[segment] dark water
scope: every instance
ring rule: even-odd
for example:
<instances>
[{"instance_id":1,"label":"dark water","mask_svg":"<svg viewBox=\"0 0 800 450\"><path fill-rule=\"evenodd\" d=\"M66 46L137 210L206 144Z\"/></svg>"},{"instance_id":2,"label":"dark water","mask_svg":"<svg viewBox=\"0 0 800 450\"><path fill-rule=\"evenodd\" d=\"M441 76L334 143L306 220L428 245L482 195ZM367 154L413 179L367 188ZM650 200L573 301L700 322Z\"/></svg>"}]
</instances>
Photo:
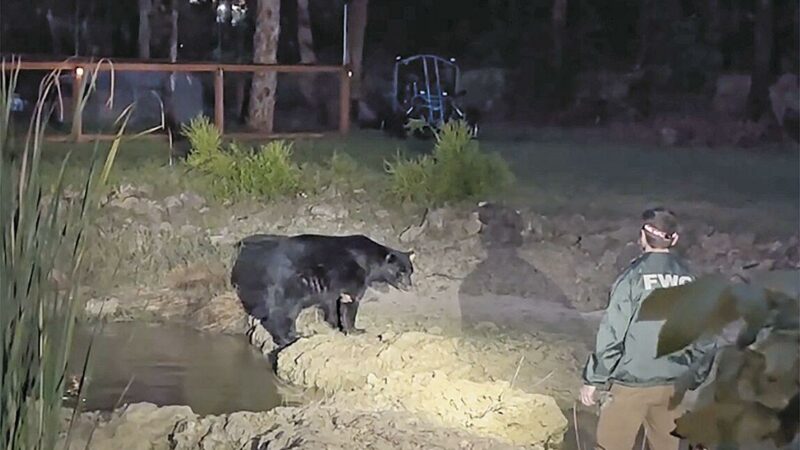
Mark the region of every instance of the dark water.
<instances>
[{"instance_id":1,"label":"dark water","mask_svg":"<svg viewBox=\"0 0 800 450\"><path fill-rule=\"evenodd\" d=\"M159 405L188 405L198 414L222 414L237 411L264 411L282 404L267 359L250 346L244 337L202 333L186 328L163 325L156 326L137 323L110 323L104 325L92 344L89 373L90 379L84 394L83 410L109 410L124 403L149 402ZM79 372L93 329L88 325L77 330L74 346L70 361L73 373Z\"/></svg>"}]
</instances>

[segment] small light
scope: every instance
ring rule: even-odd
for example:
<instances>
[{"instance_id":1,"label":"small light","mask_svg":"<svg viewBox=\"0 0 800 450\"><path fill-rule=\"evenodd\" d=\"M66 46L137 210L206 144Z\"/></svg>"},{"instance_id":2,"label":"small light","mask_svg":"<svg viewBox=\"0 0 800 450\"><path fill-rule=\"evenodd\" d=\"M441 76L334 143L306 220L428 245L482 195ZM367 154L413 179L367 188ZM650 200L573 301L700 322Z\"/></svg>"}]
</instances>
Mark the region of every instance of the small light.
<instances>
[{"instance_id":1,"label":"small light","mask_svg":"<svg viewBox=\"0 0 800 450\"><path fill-rule=\"evenodd\" d=\"M351 70L347 70L349 71L347 73L348 77L352 77L353 73Z\"/></svg>"},{"instance_id":2,"label":"small light","mask_svg":"<svg viewBox=\"0 0 800 450\"><path fill-rule=\"evenodd\" d=\"M450 58L450 62L455 63L456 61L456 59L454 58Z\"/></svg>"},{"instance_id":3,"label":"small light","mask_svg":"<svg viewBox=\"0 0 800 450\"><path fill-rule=\"evenodd\" d=\"M401 56L399 55L396 56L396 61L397 61L401 60Z\"/></svg>"},{"instance_id":4,"label":"small light","mask_svg":"<svg viewBox=\"0 0 800 450\"><path fill-rule=\"evenodd\" d=\"M77 67L75 70L77 78L78 77L82 77L84 73L84 69L81 67Z\"/></svg>"}]
</instances>

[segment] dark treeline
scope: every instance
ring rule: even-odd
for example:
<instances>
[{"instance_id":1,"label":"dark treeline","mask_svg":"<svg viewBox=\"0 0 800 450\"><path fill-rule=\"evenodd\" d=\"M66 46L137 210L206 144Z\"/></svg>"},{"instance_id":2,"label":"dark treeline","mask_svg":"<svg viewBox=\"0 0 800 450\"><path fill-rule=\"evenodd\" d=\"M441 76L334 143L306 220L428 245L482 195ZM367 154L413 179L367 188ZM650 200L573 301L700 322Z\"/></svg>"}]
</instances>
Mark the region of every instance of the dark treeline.
<instances>
[{"instance_id":1,"label":"dark treeline","mask_svg":"<svg viewBox=\"0 0 800 450\"><path fill-rule=\"evenodd\" d=\"M751 74L752 84L748 106L749 117L755 121L769 110L768 87L783 73L798 73L798 1L792 0L414 0L407 1L373 0L369 5L363 57L365 75L390 68L394 55L430 52L457 58L463 69L494 67L505 69L508 79L508 101L515 112L546 111L574 104L582 74L590 72L640 73L641 86L656 84L661 92L713 96L720 73ZM187 0L130 0L113 2L97 0L2 0L0 49L4 53L65 57L75 55L100 57L135 58L141 56L139 41L140 5L150 3L150 58L167 59L170 55L171 9L175 3L180 11L177 60L251 61L256 0L248 0L249 17L237 27L215 24L214 8L209 2L194 4ZM340 63L343 0L308 0L315 58L318 63ZM280 3L281 31L277 59L284 64L302 61L298 37L298 0L260 0ZM648 106L638 108L646 114Z\"/></svg>"}]
</instances>

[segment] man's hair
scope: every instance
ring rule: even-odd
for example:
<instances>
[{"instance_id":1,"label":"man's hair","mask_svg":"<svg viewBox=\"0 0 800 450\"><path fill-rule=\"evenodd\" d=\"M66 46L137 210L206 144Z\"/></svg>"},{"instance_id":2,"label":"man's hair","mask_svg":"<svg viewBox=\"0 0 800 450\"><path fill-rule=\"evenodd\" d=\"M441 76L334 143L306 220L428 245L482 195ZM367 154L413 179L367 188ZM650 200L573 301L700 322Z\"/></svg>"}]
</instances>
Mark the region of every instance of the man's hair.
<instances>
[{"instance_id":1,"label":"man's hair","mask_svg":"<svg viewBox=\"0 0 800 450\"><path fill-rule=\"evenodd\" d=\"M643 229L645 234L645 239L649 246L659 249L671 248L673 235L678 232L678 223L675 213L662 207L656 207L642 212Z\"/></svg>"}]
</instances>

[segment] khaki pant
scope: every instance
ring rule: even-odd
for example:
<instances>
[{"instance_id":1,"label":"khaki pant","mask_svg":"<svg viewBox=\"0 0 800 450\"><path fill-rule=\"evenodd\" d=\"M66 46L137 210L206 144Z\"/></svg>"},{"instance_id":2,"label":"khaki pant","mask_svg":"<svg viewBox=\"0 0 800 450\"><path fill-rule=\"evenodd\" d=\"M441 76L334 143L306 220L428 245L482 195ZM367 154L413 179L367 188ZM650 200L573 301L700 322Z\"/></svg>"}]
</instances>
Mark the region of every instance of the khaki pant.
<instances>
[{"instance_id":1,"label":"khaki pant","mask_svg":"<svg viewBox=\"0 0 800 450\"><path fill-rule=\"evenodd\" d=\"M617 385L612 385L610 392L610 399L602 407L598 423L596 450L632 450L641 426L644 425L647 441L651 450L679 450L680 440L670 434L675 428L675 422L684 412L680 406L672 410L668 409L670 398L674 391L673 386L640 387L629 387Z\"/></svg>"}]
</instances>

